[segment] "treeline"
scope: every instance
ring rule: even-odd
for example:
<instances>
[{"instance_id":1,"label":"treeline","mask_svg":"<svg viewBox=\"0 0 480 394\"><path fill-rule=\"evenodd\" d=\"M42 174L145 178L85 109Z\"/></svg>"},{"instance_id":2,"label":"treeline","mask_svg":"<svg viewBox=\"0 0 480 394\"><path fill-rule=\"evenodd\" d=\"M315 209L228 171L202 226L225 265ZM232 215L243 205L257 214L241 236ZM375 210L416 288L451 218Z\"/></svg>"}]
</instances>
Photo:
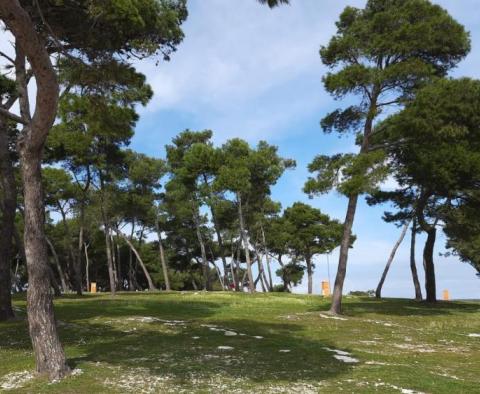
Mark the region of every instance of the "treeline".
<instances>
[{"instance_id":1,"label":"treeline","mask_svg":"<svg viewBox=\"0 0 480 394\"><path fill-rule=\"evenodd\" d=\"M308 277L308 289L311 294L315 255L330 252L339 244L343 226L309 205L298 202L282 211L280 203L270 200L271 188L285 171L295 166L295 161L280 157L276 147L262 141L255 147L240 139L232 139L217 148L212 143L212 132L208 130L197 132L186 130L173 139L171 144L166 146L166 160L156 159L127 149L133 128L126 139L118 135L118 128L108 129L109 117L104 110L94 121L90 110L87 118L76 105L78 98L70 93L62 98L60 109L69 108L70 114L60 112L64 120L53 127L46 146L46 163L42 170L47 216L46 232L52 278L52 289L58 294L74 291L81 295L94 281L100 291L187 290L236 290L288 291L302 280L305 270ZM21 290L28 282L21 248L16 248L14 286ZM23 207L18 196L17 226L21 231ZM276 274L281 278L282 285L274 287ZM117 114L122 108L110 109L112 114ZM273 261L281 266L274 270ZM77 121L81 128L72 127Z\"/></svg>"}]
</instances>

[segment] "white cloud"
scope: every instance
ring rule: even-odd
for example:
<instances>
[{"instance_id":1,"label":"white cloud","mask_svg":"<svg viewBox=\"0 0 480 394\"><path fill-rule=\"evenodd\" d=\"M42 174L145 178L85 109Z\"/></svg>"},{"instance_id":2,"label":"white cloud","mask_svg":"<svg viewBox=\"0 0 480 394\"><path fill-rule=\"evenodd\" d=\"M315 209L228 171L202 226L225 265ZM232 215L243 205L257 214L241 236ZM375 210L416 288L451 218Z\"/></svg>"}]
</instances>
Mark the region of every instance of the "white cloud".
<instances>
[{"instance_id":1,"label":"white cloud","mask_svg":"<svg viewBox=\"0 0 480 394\"><path fill-rule=\"evenodd\" d=\"M184 26L186 37L169 63L162 63L156 67L153 62L142 62L137 67L146 74L155 91L155 97L143 113L148 116L155 116L159 111L173 109L186 112L201 123L206 123L218 133L221 140L245 132L244 138L251 139L266 138L283 129L292 121L300 118L307 113L318 112L320 107L332 100L322 89L321 76L326 72L321 64L318 52L320 45L326 43L335 30L334 22L347 2L306 0L272 10L260 5L254 0L232 3L222 0L190 1L190 15ZM308 83L300 90L297 83ZM348 2L362 5L363 1Z\"/></svg>"}]
</instances>

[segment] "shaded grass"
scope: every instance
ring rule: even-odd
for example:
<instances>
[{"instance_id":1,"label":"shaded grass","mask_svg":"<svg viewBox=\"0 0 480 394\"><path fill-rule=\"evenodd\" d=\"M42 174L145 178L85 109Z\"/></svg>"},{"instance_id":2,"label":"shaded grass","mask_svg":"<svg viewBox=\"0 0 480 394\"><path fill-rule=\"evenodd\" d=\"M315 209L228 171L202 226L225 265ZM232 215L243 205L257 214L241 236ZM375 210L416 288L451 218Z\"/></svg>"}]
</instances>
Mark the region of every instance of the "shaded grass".
<instances>
[{"instance_id":1,"label":"shaded grass","mask_svg":"<svg viewBox=\"0 0 480 394\"><path fill-rule=\"evenodd\" d=\"M346 321L322 318L320 313L328 309L328 301L320 297L285 294L186 293L122 293L114 297L105 294L89 295L82 297L66 296L56 301L56 311L61 335L71 366L80 370L81 374L51 385L42 377L27 381L9 392L56 392L60 393L111 392L276 392L400 392L402 388L434 393L478 392L480 381L480 338L468 337L468 333L480 333L480 304L473 302L441 302L434 306L405 300L391 299L378 301L366 298L345 298ZM34 368L25 319L0 324L0 386L8 374ZM325 348L345 350L360 361L355 364L348 364L334 358L332 351ZM15 299L16 307L25 308L25 299L20 296ZM220 329L236 332L236 336L227 336ZM218 346L230 346L232 350L219 350Z\"/></svg>"}]
</instances>

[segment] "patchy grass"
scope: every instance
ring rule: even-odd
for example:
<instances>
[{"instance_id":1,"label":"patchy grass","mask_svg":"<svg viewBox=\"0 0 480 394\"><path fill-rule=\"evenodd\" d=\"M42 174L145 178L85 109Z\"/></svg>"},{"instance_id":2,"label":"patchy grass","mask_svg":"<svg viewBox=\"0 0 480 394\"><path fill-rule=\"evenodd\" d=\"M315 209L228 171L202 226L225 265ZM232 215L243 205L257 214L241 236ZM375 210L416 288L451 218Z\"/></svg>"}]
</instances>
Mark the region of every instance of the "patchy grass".
<instances>
[{"instance_id":1,"label":"patchy grass","mask_svg":"<svg viewBox=\"0 0 480 394\"><path fill-rule=\"evenodd\" d=\"M318 393L354 392L411 393L475 393L480 389L480 302L440 302L434 306L403 300L379 300L346 297L344 306L346 314L343 319L334 319L327 315L328 301L320 297L282 294L187 293L123 293L114 297L102 294L79 297L67 296L56 301L56 311L61 335L74 375L59 382L50 382L33 374L34 363L26 326L24 298L17 298L14 303L19 310L19 320L0 324L0 391L26 393L123 393Z\"/></svg>"}]
</instances>

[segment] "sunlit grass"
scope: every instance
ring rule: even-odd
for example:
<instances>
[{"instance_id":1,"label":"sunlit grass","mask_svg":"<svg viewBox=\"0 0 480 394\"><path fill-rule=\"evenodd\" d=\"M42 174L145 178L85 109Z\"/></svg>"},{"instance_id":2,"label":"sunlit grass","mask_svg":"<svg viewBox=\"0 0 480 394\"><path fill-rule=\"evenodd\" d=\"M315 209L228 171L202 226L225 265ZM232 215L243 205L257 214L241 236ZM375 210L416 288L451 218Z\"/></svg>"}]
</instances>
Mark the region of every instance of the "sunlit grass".
<instances>
[{"instance_id":1,"label":"sunlit grass","mask_svg":"<svg viewBox=\"0 0 480 394\"><path fill-rule=\"evenodd\" d=\"M440 303L434 306L402 300L377 301L365 298L345 298L346 320L334 320L321 313L328 308L328 301L318 297L283 294L187 293L146 293L120 294L114 297L104 294L62 298L56 301L56 311L61 335L70 364L76 375L53 384L42 378L32 378L28 373L35 369L24 316L25 300L18 297L15 302L20 320L0 324L0 387L12 387L11 392L103 393L110 392L160 393L177 392L281 393L350 392L407 392L411 390L432 393L477 392L480 384L480 338L469 334L480 334L480 304L463 302ZM345 363L338 351L346 353L358 363Z\"/></svg>"}]
</instances>

